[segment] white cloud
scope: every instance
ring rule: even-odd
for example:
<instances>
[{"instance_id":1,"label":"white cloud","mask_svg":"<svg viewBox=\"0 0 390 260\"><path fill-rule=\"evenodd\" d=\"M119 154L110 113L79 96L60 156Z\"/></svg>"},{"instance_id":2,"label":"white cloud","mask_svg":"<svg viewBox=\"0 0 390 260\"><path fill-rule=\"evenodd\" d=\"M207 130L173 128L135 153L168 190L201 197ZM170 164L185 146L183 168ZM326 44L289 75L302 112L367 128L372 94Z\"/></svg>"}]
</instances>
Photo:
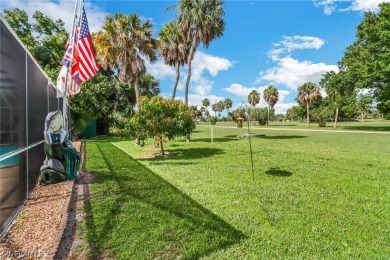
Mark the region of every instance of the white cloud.
<instances>
[{"instance_id":1,"label":"white cloud","mask_svg":"<svg viewBox=\"0 0 390 260\"><path fill-rule=\"evenodd\" d=\"M327 15L331 15L334 11L354 11L361 12L372 11L377 12L379 9L379 4L385 2L389 2L385 0L314 0L315 5L324 9L324 13Z\"/></svg>"},{"instance_id":2,"label":"white cloud","mask_svg":"<svg viewBox=\"0 0 390 260\"><path fill-rule=\"evenodd\" d=\"M198 51L195 55L194 59L192 63L191 79L189 89L193 93L201 95L206 95L211 92L214 82L205 77L206 70L212 77L216 77L220 71L224 71L228 69L233 66L233 62L228 60L228 59L215 56ZM148 72L156 78L162 80L170 77L174 82L176 75L175 69L163 63L165 62L161 59L154 63L150 63L146 61L146 67ZM177 89L180 90L184 90L187 74L187 66L183 66L180 70L180 80Z\"/></svg>"},{"instance_id":3,"label":"white cloud","mask_svg":"<svg viewBox=\"0 0 390 260\"><path fill-rule=\"evenodd\" d=\"M318 83L323 75L328 71L338 71L338 67L335 65L328 65L324 63L314 63L308 60L302 61L297 60L291 57L291 52L298 50L311 49L320 49L325 43L322 39L312 36L300 36L298 35L294 36L283 36L283 39L279 42L273 45L273 49L269 50L269 56L277 65L265 71L260 72L260 77L257 82L267 81L272 84L285 86L295 91L299 86L306 82L313 82Z\"/></svg>"},{"instance_id":4,"label":"white cloud","mask_svg":"<svg viewBox=\"0 0 390 260\"><path fill-rule=\"evenodd\" d=\"M299 105L296 103L282 103L278 102L275 106L274 109L275 107L275 114L286 114L287 110L292 107Z\"/></svg>"},{"instance_id":5,"label":"white cloud","mask_svg":"<svg viewBox=\"0 0 390 260\"><path fill-rule=\"evenodd\" d=\"M163 59L159 59L159 60L153 63L150 63L147 59L143 59L145 60L145 66L148 73L149 73L155 78L159 80L162 80L168 77L173 77L173 81L175 79L176 75L175 69L165 64Z\"/></svg>"},{"instance_id":6,"label":"white cloud","mask_svg":"<svg viewBox=\"0 0 390 260\"><path fill-rule=\"evenodd\" d=\"M71 31L71 27L73 22L73 18L75 3L74 1L64 0L55 1L43 0L38 1L18 0L13 0L11 1L1 1L1 9L9 9L18 8L26 11L30 19L32 19L32 15L35 11L39 11L46 15L50 18L54 20L61 19L65 24L65 29L69 32ZM93 4L89 2L84 4L88 21L90 31L94 32L98 31L101 27L106 13L101 10L98 6Z\"/></svg>"},{"instance_id":7,"label":"white cloud","mask_svg":"<svg viewBox=\"0 0 390 260\"><path fill-rule=\"evenodd\" d=\"M273 50L272 48L270 52L269 50L269 55L274 61L279 59L280 55L284 54L289 53L296 50L313 49L319 49L323 46L325 42L321 39L317 37L311 36L302 36L296 35L294 36L283 36L283 40L273 45Z\"/></svg>"},{"instance_id":8,"label":"white cloud","mask_svg":"<svg viewBox=\"0 0 390 260\"><path fill-rule=\"evenodd\" d=\"M191 80L196 82L197 81L201 80L204 71L209 71L210 75L214 77L218 75L219 71L225 71L229 69L229 68L233 66L233 62L229 61L228 59L206 54L200 51L198 51L195 55L192 64Z\"/></svg>"},{"instance_id":9,"label":"white cloud","mask_svg":"<svg viewBox=\"0 0 390 260\"><path fill-rule=\"evenodd\" d=\"M338 71L338 67L335 65L328 65L324 63L313 63L309 61L299 61L290 57L287 57L279 59L276 66L264 72L260 73L260 81L266 80L278 85L283 85L293 90L296 90L298 86L299 86L306 82L311 82L318 83L323 75L328 71Z\"/></svg>"},{"instance_id":10,"label":"white cloud","mask_svg":"<svg viewBox=\"0 0 390 260\"><path fill-rule=\"evenodd\" d=\"M358 11L362 12L367 11L373 11L375 12L379 10L379 4L384 2L388 2L389 1L379 0L355 0L349 8L347 8L347 10Z\"/></svg>"},{"instance_id":11,"label":"white cloud","mask_svg":"<svg viewBox=\"0 0 390 260\"><path fill-rule=\"evenodd\" d=\"M264 89L268 86L254 87L246 87L240 84L236 83L232 84L227 88L222 89L233 94L237 96L242 97L246 99L251 91L253 90L257 90L262 96Z\"/></svg>"}]
</instances>

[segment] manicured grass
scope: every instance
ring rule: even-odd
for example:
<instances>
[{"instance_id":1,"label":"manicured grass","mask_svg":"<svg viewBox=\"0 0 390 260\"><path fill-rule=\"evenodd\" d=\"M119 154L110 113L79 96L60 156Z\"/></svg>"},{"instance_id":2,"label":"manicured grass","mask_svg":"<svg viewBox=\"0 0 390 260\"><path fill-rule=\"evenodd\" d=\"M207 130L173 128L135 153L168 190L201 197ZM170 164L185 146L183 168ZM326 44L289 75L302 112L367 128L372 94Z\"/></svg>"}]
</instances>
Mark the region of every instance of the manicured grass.
<instances>
[{"instance_id":1,"label":"manicured grass","mask_svg":"<svg viewBox=\"0 0 390 260\"><path fill-rule=\"evenodd\" d=\"M336 128L333 127L334 123L332 122L327 122L325 127L319 127L317 123L313 122L310 123L310 129L319 130L344 130L367 131L386 131L390 132L390 120L378 119L365 119L363 122L359 121L342 122L338 122ZM289 121L277 122L279 121L270 122L268 126L261 126L256 122L250 120L250 127L271 128L282 128L295 129L307 129L306 121ZM222 122L217 122L217 126L236 126L235 122L224 122L220 121ZM202 121L201 125L208 125L210 124ZM243 127L247 127L247 121L243 123Z\"/></svg>"},{"instance_id":2,"label":"manicured grass","mask_svg":"<svg viewBox=\"0 0 390 260\"><path fill-rule=\"evenodd\" d=\"M125 259L160 258L201 258L213 259L306 258L315 259L343 258L390 259L390 161L390 135L323 132L252 130L265 136L252 138L256 179L252 181L248 139L236 137L247 129L235 129L213 128L214 141L210 143L210 126L198 126L189 144L180 139L166 143L167 151L176 155L168 158L146 158L151 154L160 151L151 149L152 141L146 141L146 147L135 147L133 142L117 138L99 139L87 142L87 170L96 173L96 182L91 186L92 198L86 208L90 213L83 225L83 233L94 249L95 254Z\"/></svg>"}]
</instances>

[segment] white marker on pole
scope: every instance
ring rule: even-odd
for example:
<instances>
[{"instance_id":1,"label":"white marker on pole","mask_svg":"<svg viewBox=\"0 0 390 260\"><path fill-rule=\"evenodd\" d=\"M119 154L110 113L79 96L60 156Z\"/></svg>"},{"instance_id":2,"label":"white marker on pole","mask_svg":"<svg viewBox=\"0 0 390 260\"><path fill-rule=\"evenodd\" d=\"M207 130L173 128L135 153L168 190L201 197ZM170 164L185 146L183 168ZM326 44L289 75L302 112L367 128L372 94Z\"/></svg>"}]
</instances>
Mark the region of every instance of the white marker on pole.
<instances>
[{"instance_id":1,"label":"white marker on pole","mask_svg":"<svg viewBox=\"0 0 390 260\"><path fill-rule=\"evenodd\" d=\"M211 144L213 144L213 127L211 127Z\"/></svg>"}]
</instances>

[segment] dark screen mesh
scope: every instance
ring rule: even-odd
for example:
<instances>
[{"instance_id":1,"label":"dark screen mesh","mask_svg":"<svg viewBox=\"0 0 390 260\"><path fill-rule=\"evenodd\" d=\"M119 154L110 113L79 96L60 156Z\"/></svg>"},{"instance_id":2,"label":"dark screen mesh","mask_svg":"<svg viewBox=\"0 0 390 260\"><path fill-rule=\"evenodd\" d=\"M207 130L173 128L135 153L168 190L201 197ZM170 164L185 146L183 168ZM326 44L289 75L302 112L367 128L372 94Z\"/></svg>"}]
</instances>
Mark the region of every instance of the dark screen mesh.
<instances>
[{"instance_id":1,"label":"dark screen mesh","mask_svg":"<svg viewBox=\"0 0 390 260\"><path fill-rule=\"evenodd\" d=\"M25 201L29 192L34 188L40 173L39 169L45 159L43 143L30 148L27 146L44 140L43 134L45 118L48 113L62 108L62 103L56 97L56 92L53 86L48 86L48 79L18 41L0 18L0 234L4 230L18 211L18 209ZM8 158L12 152L17 153ZM26 102L29 106L26 112ZM28 138L28 144L25 143Z\"/></svg>"}]
</instances>

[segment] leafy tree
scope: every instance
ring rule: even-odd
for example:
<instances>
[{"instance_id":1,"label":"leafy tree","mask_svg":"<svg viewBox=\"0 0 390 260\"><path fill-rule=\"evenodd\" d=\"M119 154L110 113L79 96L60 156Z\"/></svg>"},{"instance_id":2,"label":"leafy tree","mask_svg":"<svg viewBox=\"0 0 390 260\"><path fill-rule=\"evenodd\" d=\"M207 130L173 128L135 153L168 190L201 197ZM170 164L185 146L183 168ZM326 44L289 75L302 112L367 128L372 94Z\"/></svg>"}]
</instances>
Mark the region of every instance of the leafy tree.
<instances>
[{"instance_id":1,"label":"leafy tree","mask_svg":"<svg viewBox=\"0 0 390 260\"><path fill-rule=\"evenodd\" d=\"M160 92L160 85L159 81L154 78L151 74L147 73L142 76L143 77L139 80L139 84L141 96L146 96L150 98L150 97L158 95Z\"/></svg>"},{"instance_id":2,"label":"leafy tree","mask_svg":"<svg viewBox=\"0 0 390 260\"><path fill-rule=\"evenodd\" d=\"M224 30L225 24L223 19L224 13L222 0L179 0L179 11L178 22L181 26L188 42L191 42L191 45L187 61L187 70L188 70L185 88L185 104L188 105L188 92L191 75L191 65L196 49L202 41L205 48L208 48L211 41L222 36Z\"/></svg>"},{"instance_id":3,"label":"leafy tree","mask_svg":"<svg viewBox=\"0 0 390 260\"><path fill-rule=\"evenodd\" d=\"M275 104L278 102L279 98L279 93L277 89L273 86L271 85L264 90L263 95L264 100L268 103L268 115L267 126L270 119L270 117L269 112L271 108L274 108Z\"/></svg>"},{"instance_id":4,"label":"leafy tree","mask_svg":"<svg viewBox=\"0 0 390 260\"><path fill-rule=\"evenodd\" d=\"M336 128L341 108L352 103L356 98L356 94L354 81L351 77L348 72L344 70L340 70L338 73L331 71L326 73L322 78L320 82L321 87L325 88L328 97L335 107L334 126Z\"/></svg>"},{"instance_id":5,"label":"leafy tree","mask_svg":"<svg viewBox=\"0 0 390 260\"><path fill-rule=\"evenodd\" d=\"M366 111L367 112L370 108L373 102L373 100L371 96L367 95L362 95L358 100L358 101L357 105L361 116L361 120L364 121L364 117Z\"/></svg>"},{"instance_id":6,"label":"leafy tree","mask_svg":"<svg viewBox=\"0 0 390 260\"><path fill-rule=\"evenodd\" d=\"M316 84L311 82L308 82L303 84L303 85L298 87L298 95L297 99L302 103L306 105L306 109L307 111L306 115L307 121L307 126L309 129L310 125L310 104L312 104L315 100L319 98L320 94L319 92L319 88Z\"/></svg>"},{"instance_id":7,"label":"leafy tree","mask_svg":"<svg viewBox=\"0 0 390 260\"><path fill-rule=\"evenodd\" d=\"M66 42L68 37L64 27L64 24L62 20L53 21L38 10L33 15L34 23L30 23L26 12L17 8L11 10L4 10L4 17L20 39L47 75L52 79L57 78L62 65L61 61L64 55Z\"/></svg>"},{"instance_id":8,"label":"leafy tree","mask_svg":"<svg viewBox=\"0 0 390 260\"><path fill-rule=\"evenodd\" d=\"M188 58L189 52L189 45L178 23L176 22L169 22L164 25L160 33L159 32L160 40L159 53L164 59L165 64L175 67L176 73L176 78L175 83L173 89L172 99L175 98L177 86L180 78L180 66L183 66L186 62Z\"/></svg>"},{"instance_id":9,"label":"leafy tree","mask_svg":"<svg viewBox=\"0 0 390 260\"><path fill-rule=\"evenodd\" d=\"M68 100L71 109L72 127L77 132L83 131L87 124L92 118L102 122L105 127L104 133L108 134L108 126L116 119L112 117L112 113L115 109L116 103L116 95L115 95L118 82L115 80L113 72L109 70L101 70L96 76L83 83L80 93L78 95L70 96Z\"/></svg>"},{"instance_id":10,"label":"leafy tree","mask_svg":"<svg viewBox=\"0 0 390 260\"><path fill-rule=\"evenodd\" d=\"M390 3L381 3L379 13L369 12L365 12L363 21L357 26L356 41L348 47L339 65L351 74L357 87L362 88L370 88L374 90L373 95L378 103L377 107L382 112L390 114L390 69L388 65L390 62Z\"/></svg>"},{"instance_id":11,"label":"leafy tree","mask_svg":"<svg viewBox=\"0 0 390 260\"><path fill-rule=\"evenodd\" d=\"M120 81L134 86L137 105L140 110L140 90L139 81L146 72L143 56L152 61L156 60L156 56L155 51L158 45L158 40L152 36L152 23L150 19L147 19L143 22L137 14L124 15L118 12L116 15L107 15L104 21L103 30L98 33L95 38L96 50L97 55L100 59L101 63L104 68L111 68L119 71L118 75Z\"/></svg>"},{"instance_id":12,"label":"leafy tree","mask_svg":"<svg viewBox=\"0 0 390 260\"><path fill-rule=\"evenodd\" d=\"M326 126L326 122L330 120L333 116L333 114L332 109L328 106L323 105L313 109L311 113L312 114L312 118L317 122L320 127L324 127Z\"/></svg>"},{"instance_id":13,"label":"leafy tree","mask_svg":"<svg viewBox=\"0 0 390 260\"><path fill-rule=\"evenodd\" d=\"M161 154L165 155L162 138L165 138L172 141L175 137L184 136L192 132L196 127L191 115L191 109L189 108L180 101L176 100L166 99L162 97L155 96L151 98L141 97L140 104L142 109L137 111L134 117L131 118L127 124L127 128L136 136L144 136L151 137L158 136L161 138L160 142Z\"/></svg>"},{"instance_id":14,"label":"leafy tree","mask_svg":"<svg viewBox=\"0 0 390 260\"><path fill-rule=\"evenodd\" d=\"M250 117L255 119L261 125L266 125L267 123L268 114L269 110L266 108L255 108L250 110ZM271 109L270 113L273 114L274 114L274 109Z\"/></svg>"},{"instance_id":15,"label":"leafy tree","mask_svg":"<svg viewBox=\"0 0 390 260\"><path fill-rule=\"evenodd\" d=\"M248 98L248 103L252 105L254 108L258 103L259 105L260 99L260 93L258 91L254 90L253 90L249 93Z\"/></svg>"},{"instance_id":16,"label":"leafy tree","mask_svg":"<svg viewBox=\"0 0 390 260\"><path fill-rule=\"evenodd\" d=\"M246 116L245 108L239 108L233 111L232 112L235 120L240 117L244 119L242 120L246 120L247 117Z\"/></svg>"},{"instance_id":17,"label":"leafy tree","mask_svg":"<svg viewBox=\"0 0 390 260\"><path fill-rule=\"evenodd\" d=\"M286 113L286 119L293 121L296 119L297 120L298 120L304 117L306 113L306 109L300 106L294 106L290 108L289 108Z\"/></svg>"}]
</instances>

